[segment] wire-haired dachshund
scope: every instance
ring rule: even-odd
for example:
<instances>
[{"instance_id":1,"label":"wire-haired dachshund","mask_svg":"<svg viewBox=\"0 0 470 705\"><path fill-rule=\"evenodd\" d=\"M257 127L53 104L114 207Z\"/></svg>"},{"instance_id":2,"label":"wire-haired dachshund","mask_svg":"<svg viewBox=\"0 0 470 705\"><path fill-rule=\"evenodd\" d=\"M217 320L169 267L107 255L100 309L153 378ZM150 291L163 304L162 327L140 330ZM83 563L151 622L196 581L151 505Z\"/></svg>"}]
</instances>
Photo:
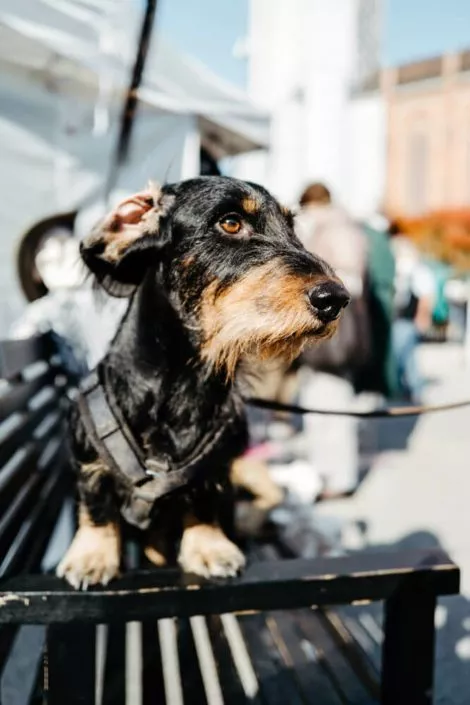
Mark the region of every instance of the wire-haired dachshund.
<instances>
[{"instance_id":1,"label":"wire-haired dachshund","mask_svg":"<svg viewBox=\"0 0 470 705\"><path fill-rule=\"evenodd\" d=\"M83 260L98 282L111 294L130 297L129 307L117 333L97 371L104 390L117 402L118 412L146 460L166 458L168 472L183 465L199 446L203 448L203 469L189 483L158 499L152 509L150 526L143 533L146 556L158 566L176 559L185 571L207 576L234 576L244 565L246 559L230 538L230 465L246 449L247 433L241 391L244 370L254 361L272 358L296 358L305 344L332 336L341 312L348 302L349 295L328 264L306 251L295 235L293 215L260 186L226 177L203 177L159 188L151 183L147 189L122 202L92 232L80 247ZM79 528L68 551L57 572L76 587L106 582L118 575L120 565L122 507L129 501L124 488L91 442L77 408L73 412L73 451L79 472Z\"/></svg>"}]
</instances>

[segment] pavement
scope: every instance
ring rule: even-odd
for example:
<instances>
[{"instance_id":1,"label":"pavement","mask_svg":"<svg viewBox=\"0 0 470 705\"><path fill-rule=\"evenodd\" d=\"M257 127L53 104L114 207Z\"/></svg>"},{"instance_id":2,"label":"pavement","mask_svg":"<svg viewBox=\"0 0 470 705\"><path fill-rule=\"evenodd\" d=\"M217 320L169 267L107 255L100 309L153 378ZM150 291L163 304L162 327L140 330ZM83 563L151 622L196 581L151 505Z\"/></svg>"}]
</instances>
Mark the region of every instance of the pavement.
<instances>
[{"instance_id":1,"label":"pavement","mask_svg":"<svg viewBox=\"0 0 470 705\"><path fill-rule=\"evenodd\" d=\"M350 498L318 505L318 513L324 517L341 517L345 522L345 543L357 549L361 541L374 548L442 546L462 569L462 588L460 596L441 599L436 616L437 632L437 662L435 703L441 705L470 705L470 407L463 409L429 414L414 421L405 419L373 421L368 427L366 437L372 464L358 491ZM470 366L465 364L462 347L452 344L423 345L419 352L421 369L429 382L425 395L425 402L437 403L470 398ZM365 530L364 537L349 529L356 522L362 522Z\"/></svg>"}]
</instances>

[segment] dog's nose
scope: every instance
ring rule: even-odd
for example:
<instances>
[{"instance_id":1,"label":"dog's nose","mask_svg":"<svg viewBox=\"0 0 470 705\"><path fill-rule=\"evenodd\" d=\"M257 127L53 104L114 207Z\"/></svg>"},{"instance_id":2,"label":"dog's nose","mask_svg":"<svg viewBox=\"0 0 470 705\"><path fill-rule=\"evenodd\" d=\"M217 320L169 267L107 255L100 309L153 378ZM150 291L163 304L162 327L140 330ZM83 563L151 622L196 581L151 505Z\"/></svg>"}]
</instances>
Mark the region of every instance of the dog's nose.
<instances>
[{"instance_id":1,"label":"dog's nose","mask_svg":"<svg viewBox=\"0 0 470 705\"><path fill-rule=\"evenodd\" d=\"M337 282L332 281L328 282L324 282L315 286L309 293L308 298L317 316L322 322L327 323L337 319L340 314L341 310L347 306L350 300L349 294L343 285Z\"/></svg>"}]
</instances>

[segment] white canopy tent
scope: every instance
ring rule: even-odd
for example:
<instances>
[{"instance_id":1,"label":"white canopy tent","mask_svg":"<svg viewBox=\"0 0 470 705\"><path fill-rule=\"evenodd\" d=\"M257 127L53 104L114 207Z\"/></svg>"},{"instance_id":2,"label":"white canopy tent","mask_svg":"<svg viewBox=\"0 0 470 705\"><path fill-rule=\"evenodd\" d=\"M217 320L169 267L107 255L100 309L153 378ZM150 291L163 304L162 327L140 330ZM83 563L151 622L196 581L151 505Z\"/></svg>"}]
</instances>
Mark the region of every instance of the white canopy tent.
<instances>
[{"instance_id":1,"label":"white canopy tent","mask_svg":"<svg viewBox=\"0 0 470 705\"><path fill-rule=\"evenodd\" d=\"M2 264L0 311L0 334L5 335L7 327L22 305L16 282L14 246L23 231L41 218L76 208L88 200L98 201L116 142L119 117L136 49L144 3L127 0L2 0L0 7L0 224L0 260ZM201 143L216 159L267 146L269 125L268 118L250 103L243 93L215 76L202 64L177 52L158 35L153 37L139 95L141 99L132 135L129 159L119 175L115 197L123 191L131 191L145 184L149 177L158 180L178 180L198 174Z\"/></svg>"}]
</instances>

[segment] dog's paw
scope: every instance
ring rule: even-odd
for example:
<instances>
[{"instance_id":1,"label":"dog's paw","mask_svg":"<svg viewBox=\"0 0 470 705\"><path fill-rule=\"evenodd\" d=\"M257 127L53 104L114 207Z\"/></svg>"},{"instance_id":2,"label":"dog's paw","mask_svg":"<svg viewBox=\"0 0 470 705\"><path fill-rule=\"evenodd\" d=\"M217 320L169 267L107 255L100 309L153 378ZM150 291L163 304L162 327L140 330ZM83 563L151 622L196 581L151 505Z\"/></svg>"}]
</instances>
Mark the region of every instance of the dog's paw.
<instances>
[{"instance_id":1,"label":"dog's paw","mask_svg":"<svg viewBox=\"0 0 470 705\"><path fill-rule=\"evenodd\" d=\"M86 526L79 529L74 538L67 552L56 571L57 576L64 578L76 589L86 590L90 585L100 584L105 585L119 574L120 556L120 542L118 530L112 525L98 527Z\"/></svg>"},{"instance_id":2,"label":"dog's paw","mask_svg":"<svg viewBox=\"0 0 470 705\"><path fill-rule=\"evenodd\" d=\"M234 577L245 565L245 557L238 547L227 538L220 528L208 525L198 524L185 529L182 539L178 561L184 572L192 573L206 577Z\"/></svg>"}]
</instances>

